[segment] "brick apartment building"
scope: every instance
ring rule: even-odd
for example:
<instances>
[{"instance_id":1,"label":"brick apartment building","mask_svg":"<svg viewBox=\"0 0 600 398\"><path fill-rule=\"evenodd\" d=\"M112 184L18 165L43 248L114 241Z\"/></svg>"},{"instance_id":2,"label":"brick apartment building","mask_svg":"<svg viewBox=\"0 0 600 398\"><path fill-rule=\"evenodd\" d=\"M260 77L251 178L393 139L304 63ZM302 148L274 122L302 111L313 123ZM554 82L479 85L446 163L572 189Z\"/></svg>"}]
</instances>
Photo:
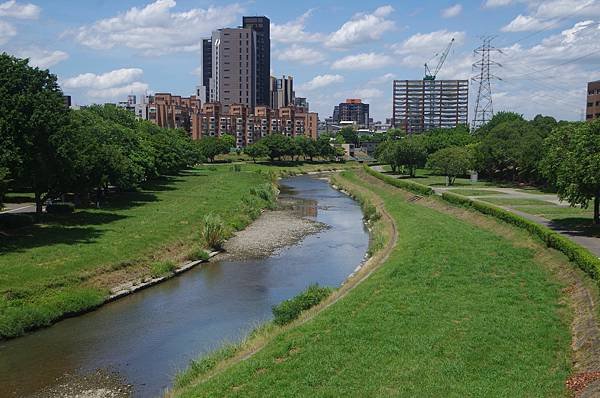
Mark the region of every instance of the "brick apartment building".
<instances>
[{"instance_id":1,"label":"brick apartment building","mask_svg":"<svg viewBox=\"0 0 600 398\"><path fill-rule=\"evenodd\" d=\"M592 120L600 118L600 81L588 82L588 91L586 109L586 120Z\"/></svg>"},{"instance_id":2,"label":"brick apartment building","mask_svg":"<svg viewBox=\"0 0 600 398\"><path fill-rule=\"evenodd\" d=\"M369 127L369 104L364 103L361 99L346 99L346 101L334 107L333 116L333 121L339 124L343 122L353 122L362 127Z\"/></svg>"},{"instance_id":3,"label":"brick apartment building","mask_svg":"<svg viewBox=\"0 0 600 398\"><path fill-rule=\"evenodd\" d=\"M195 115L196 120L192 122L192 139L199 139L203 137L212 136L218 137L228 133L236 138L236 147L243 147L254 143L265 136L275 133L281 133L291 137L303 135L316 139L317 133L318 114L293 107L274 109L264 106L256 106L253 113L248 106L240 104L230 104L227 111L220 103L205 103L201 112Z\"/></svg>"},{"instance_id":4,"label":"brick apartment building","mask_svg":"<svg viewBox=\"0 0 600 398\"><path fill-rule=\"evenodd\" d=\"M192 131L193 115L201 111L201 100L195 96L187 97L183 97L166 93L156 93L150 100L148 106L148 119L159 126L165 128L182 128L189 132Z\"/></svg>"}]
</instances>

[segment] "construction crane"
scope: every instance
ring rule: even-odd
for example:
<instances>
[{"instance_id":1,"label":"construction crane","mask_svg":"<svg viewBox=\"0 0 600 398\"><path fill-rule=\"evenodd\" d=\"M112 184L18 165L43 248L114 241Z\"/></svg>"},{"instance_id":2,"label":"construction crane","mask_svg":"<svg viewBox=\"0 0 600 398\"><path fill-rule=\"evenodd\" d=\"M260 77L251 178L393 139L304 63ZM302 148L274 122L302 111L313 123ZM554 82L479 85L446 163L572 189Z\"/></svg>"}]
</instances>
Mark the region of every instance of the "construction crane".
<instances>
[{"instance_id":1,"label":"construction crane","mask_svg":"<svg viewBox=\"0 0 600 398\"><path fill-rule=\"evenodd\" d=\"M423 80L435 80L437 75L445 61L453 44L456 39L452 38L449 44L441 54L436 54L432 59L439 56L439 61L433 72L429 68L428 64L425 62L425 75Z\"/></svg>"}]
</instances>

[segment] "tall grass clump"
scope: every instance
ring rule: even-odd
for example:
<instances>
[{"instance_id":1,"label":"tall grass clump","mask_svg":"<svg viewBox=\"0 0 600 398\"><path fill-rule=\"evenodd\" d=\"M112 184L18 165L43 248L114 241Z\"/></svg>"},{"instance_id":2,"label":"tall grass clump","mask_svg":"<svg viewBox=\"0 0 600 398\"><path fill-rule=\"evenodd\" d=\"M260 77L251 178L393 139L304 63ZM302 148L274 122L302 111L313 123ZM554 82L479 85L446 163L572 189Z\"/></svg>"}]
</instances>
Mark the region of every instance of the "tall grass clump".
<instances>
[{"instance_id":1,"label":"tall grass clump","mask_svg":"<svg viewBox=\"0 0 600 398\"><path fill-rule=\"evenodd\" d=\"M317 284L312 284L305 291L290 299L286 300L275 306L273 306L272 311L274 318L273 322L278 325L284 325L289 323L298 318L302 312L311 308L320 303L324 299L330 295L333 289L328 287L321 287Z\"/></svg>"},{"instance_id":2,"label":"tall grass clump","mask_svg":"<svg viewBox=\"0 0 600 398\"><path fill-rule=\"evenodd\" d=\"M272 183L266 183L250 188L250 194L256 196L264 201L268 204L269 208L273 208L276 202L277 193Z\"/></svg>"},{"instance_id":3,"label":"tall grass clump","mask_svg":"<svg viewBox=\"0 0 600 398\"><path fill-rule=\"evenodd\" d=\"M173 272L178 266L172 261L159 261L154 263L150 265L151 270L150 273L153 278L164 276Z\"/></svg>"},{"instance_id":4,"label":"tall grass clump","mask_svg":"<svg viewBox=\"0 0 600 398\"><path fill-rule=\"evenodd\" d=\"M202 238L207 247L217 250L221 250L226 236L226 232L224 224L220 216L212 214L208 214L204 216L201 233Z\"/></svg>"}]
</instances>

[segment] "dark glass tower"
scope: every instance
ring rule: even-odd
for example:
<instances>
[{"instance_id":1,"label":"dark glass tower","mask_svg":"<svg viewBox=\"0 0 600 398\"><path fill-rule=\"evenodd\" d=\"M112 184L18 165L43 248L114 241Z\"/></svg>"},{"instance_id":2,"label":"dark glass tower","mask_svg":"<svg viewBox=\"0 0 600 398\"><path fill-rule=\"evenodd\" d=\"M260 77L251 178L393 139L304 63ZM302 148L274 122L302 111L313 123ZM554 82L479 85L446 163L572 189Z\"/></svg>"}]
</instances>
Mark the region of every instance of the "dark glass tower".
<instances>
[{"instance_id":1,"label":"dark glass tower","mask_svg":"<svg viewBox=\"0 0 600 398\"><path fill-rule=\"evenodd\" d=\"M203 39L202 62L202 83L205 88L206 92L206 97L201 99L203 103L209 102L209 83L212 76L212 39Z\"/></svg>"},{"instance_id":2,"label":"dark glass tower","mask_svg":"<svg viewBox=\"0 0 600 398\"><path fill-rule=\"evenodd\" d=\"M270 106L270 22L269 18L262 16L243 16L243 28L250 28L256 32L257 41L256 46L256 103L257 107L261 105Z\"/></svg>"}]
</instances>

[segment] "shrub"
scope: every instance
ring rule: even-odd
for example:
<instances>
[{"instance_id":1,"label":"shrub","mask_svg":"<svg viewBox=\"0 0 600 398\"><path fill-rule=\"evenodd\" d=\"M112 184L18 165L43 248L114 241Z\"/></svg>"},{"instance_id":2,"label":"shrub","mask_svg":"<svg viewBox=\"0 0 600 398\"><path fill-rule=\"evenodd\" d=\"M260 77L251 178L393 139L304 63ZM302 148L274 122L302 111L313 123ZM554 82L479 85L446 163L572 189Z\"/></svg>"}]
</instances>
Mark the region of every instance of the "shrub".
<instances>
[{"instance_id":1,"label":"shrub","mask_svg":"<svg viewBox=\"0 0 600 398\"><path fill-rule=\"evenodd\" d=\"M209 260L209 253L208 253L203 249L199 247L197 247L192 250L188 256L188 259L192 261L202 260L205 261Z\"/></svg>"},{"instance_id":2,"label":"shrub","mask_svg":"<svg viewBox=\"0 0 600 398\"><path fill-rule=\"evenodd\" d=\"M433 194L434 192L432 188L428 186L411 181L407 180L399 179L388 176L374 170L370 167L368 165L364 165L366 172L379 179L391 185L395 186L399 188L404 189L417 194L428 196Z\"/></svg>"},{"instance_id":3,"label":"shrub","mask_svg":"<svg viewBox=\"0 0 600 398\"><path fill-rule=\"evenodd\" d=\"M210 248L217 250L221 249L225 239L225 227L223 222L221 218L217 215L207 214L204 218L201 232L202 238L206 245Z\"/></svg>"},{"instance_id":4,"label":"shrub","mask_svg":"<svg viewBox=\"0 0 600 398\"><path fill-rule=\"evenodd\" d=\"M291 299L286 300L275 306L273 306L272 310L274 317L273 322L278 325L285 325L298 318L302 311L309 309L318 304L330 294L333 289L326 287L321 287L317 284L315 284L310 286L303 292Z\"/></svg>"},{"instance_id":5,"label":"shrub","mask_svg":"<svg viewBox=\"0 0 600 398\"><path fill-rule=\"evenodd\" d=\"M241 172L241 168L242 169L240 164L234 164L230 169L230 171L237 172Z\"/></svg>"},{"instance_id":6,"label":"shrub","mask_svg":"<svg viewBox=\"0 0 600 398\"><path fill-rule=\"evenodd\" d=\"M276 192L272 184L268 183L265 183L250 189L250 193L255 196L261 199L270 204L274 204L276 201Z\"/></svg>"},{"instance_id":7,"label":"shrub","mask_svg":"<svg viewBox=\"0 0 600 398\"><path fill-rule=\"evenodd\" d=\"M46 207L46 212L49 214L68 214L73 213L75 209L75 205L73 203L67 202L56 202L54 203L48 204Z\"/></svg>"},{"instance_id":8,"label":"shrub","mask_svg":"<svg viewBox=\"0 0 600 398\"><path fill-rule=\"evenodd\" d=\"M530 233L540 238L549 247L556 249L564 254L581 269L591 277L596 280L600 280L600 260L587 250L560 234L550 229L511 212L490 204L468 198L454 193L444 192L442 198L451 203L472 208L482 213L492 216L521 228L525 229Z\"/></svg>"},{"instance_id":9,"label":"shrub","mask_svg":"<svg viewBox=\"0 0 600 398\"><path fill-rule=\"evenodd\" d=\"M15 229L24 227L29 226L34 224L34 219L32 215L28 214L23 214L6 213L0 215L0 228L11 229Z\"/></svg>"},{"instance_id":10,"label":"shrub","mask_svg":"<svg viewBox=\"0 0 600 398\"><path fill-rule=\"evenodd\" d=\"M166 275L173 272L177 267L175 263L171 261L159 261L154 263L150 265L151 271L151 277L155 278Z\"/></svg>"}]
</instances>

